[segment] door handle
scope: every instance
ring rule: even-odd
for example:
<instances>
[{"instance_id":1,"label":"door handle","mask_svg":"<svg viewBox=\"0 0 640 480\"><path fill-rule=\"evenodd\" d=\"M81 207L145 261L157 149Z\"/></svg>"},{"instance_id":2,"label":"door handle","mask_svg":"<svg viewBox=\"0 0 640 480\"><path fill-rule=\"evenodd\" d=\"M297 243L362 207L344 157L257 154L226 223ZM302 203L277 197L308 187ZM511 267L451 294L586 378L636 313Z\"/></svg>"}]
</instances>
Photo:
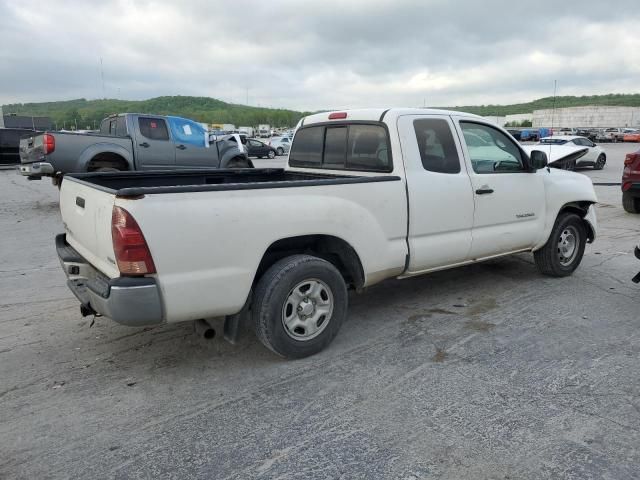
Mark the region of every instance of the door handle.
<instances>
[{"instance_id":1,"label":"door handle","mask_svg":"<svg viewBox=\"0 0 640 480\"><path fill-rule=\"evenodd\" d=\"M148 148L150 145L146 142L142 142L144 143L140 143L139 146L146 148Z\"/></svg>"},{"instance_id":2,"label":"door handle","mask_svg":"<svg viewBox=\"0 0 640 480\"><path fill-rule=\"evenodd\" d=\"M186 148L186 146L181 144L181 145L176 146L177 149L181 150L185 150Z\"/></svg>"},{"instance_id":3,"label":"door handle","mask_svg":"<svg viewBox=\"0 0 640 480\"><path fill-rule=\"evenodd\" d=\"M490 194L494 192L494 190L490 188L480 188L475 191L475 193L479 195L486 194Z\"/></svg>"}]
</instances>

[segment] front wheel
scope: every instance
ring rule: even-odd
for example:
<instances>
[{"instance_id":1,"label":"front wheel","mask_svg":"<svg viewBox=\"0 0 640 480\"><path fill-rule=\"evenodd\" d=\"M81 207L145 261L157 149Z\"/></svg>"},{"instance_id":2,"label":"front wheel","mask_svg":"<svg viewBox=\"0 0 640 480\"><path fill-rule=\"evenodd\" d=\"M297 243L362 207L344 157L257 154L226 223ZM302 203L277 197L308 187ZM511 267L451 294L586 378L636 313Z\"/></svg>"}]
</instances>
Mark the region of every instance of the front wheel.
<instances>
[{"instance_id":1,"label":"front wheel","mask_svg":"<svg viewBox=\"0 0 640 480\"><path fill-rule=\"evenodd\" d=\"M606 158L604 154L600 154L597 159L595 164L594 167L595 170L602 170L604 167L606 163Z\"/></svg>"},{"instance_id":2,"label":"front wheel","mask_svg":"<svg viewBox=\"0 0 640 480\"><path fill-rule=\"evenodd\" d=\"M557 219L550 236L545 245L540 249L534 252L534 259L537 267L540 272L546 275L560 277L571 275L579 265L583 256L586 243L586 230L582 218L575 214L560 214Z\"/></svg>"},{"instance_id":3,"label":"front wheel","mask_svg":"<svg viewBox=\"0 0 640 480\"><path fill-rule=\"evenodd\" d=\"M270 150L268 153L268 158L270 159L274 159L276 155L275 151L274 150Z\"/></svg>"},{"instance_id":4,"label":"front wheel","mask_svg":"<svg viewBox=\"0 0 640 480\"><path fill-rule=\"evenodd\" d=\"M284 155L284 149L282 147L278 147L277 150L277 154L280 156Z\"/></svg>"},{"instance_id":5,"label":"front wheel","mask_svg":"<svg viewBox=\"0 0 640 480\"><path fill-rule=\"evenodd\" d=\"M252 304L252 316L257 337L267 348L284 357L291 358L302 358L318 353L331 343L338 332L347 314L348 299L345 281L334 265L320 258L308 255L293 255L278 261L267 270L257 284Z\"/></svg>"},{"instance_id":6,"label":"front wheel","mask_svg":"<svg viewBox=\"0 0 640 480\"><path fill-rule=\"evenodd\" d=\"M241 157L238 157L233 159L227 164L226 168L232 169L234 168L238 169L239 168L251 168L251 166L248 160Z\"/></svg>"}]
</instances>

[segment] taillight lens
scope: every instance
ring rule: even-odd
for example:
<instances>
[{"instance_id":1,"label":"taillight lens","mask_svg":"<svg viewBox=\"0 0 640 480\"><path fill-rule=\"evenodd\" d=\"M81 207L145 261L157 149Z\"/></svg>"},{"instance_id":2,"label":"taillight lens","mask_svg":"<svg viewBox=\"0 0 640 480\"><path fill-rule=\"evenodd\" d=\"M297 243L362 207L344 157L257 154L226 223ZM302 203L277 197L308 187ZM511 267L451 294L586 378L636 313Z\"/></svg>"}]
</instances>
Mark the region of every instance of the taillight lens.
<instances>
[{"instance_id":1,"label":"taillight lens","mask_svg":"<svg viewBox=\"0 0 640 480\"><path fill-rule=\"evenodd\" d=\"M629 153L631 154L627 154L624 161L624 165L631 165L637 161L640 156L638 153Z\"/></svg>"},{"instance_id":2,"label":"taillight lens","mask_svg":"<svg viewBox=\"0 0 640 480\"><path fill-rule=\"evenodd\" d=\"M155 266L150 252L142 231L133 217L128 211L115 205L112 212L112 240L118 268L122 275L135 276L156 273Z\"/></svg>"},{"instance_id":3,"label":"taillight lens","mask_svg":"<svg viewBox=\"0 0 640 480\"><path fill-rule=\"evenodd\" d=\"M55 138L53 135L49 134L44 134L43 137L43 148L44 154L48 154L52 153L55 149Z\"/></svg>"}]
</instances>

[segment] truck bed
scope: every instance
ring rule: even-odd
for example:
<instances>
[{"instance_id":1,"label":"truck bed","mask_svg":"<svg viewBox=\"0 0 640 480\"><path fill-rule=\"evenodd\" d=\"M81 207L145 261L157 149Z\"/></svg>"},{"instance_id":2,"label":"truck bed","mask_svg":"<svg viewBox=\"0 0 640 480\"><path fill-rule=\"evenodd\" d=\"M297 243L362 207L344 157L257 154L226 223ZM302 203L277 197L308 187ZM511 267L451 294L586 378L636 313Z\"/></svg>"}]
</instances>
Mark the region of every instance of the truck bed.
<instances>
[{"instance_id":1,"label":"truck bed","mask_svg":"<svg viewBox=\"0 0 640 480\"><path fill-rule=\"evenodd\" d=\"M211 169L213 170L188 170L176 172L154 171L99 173L86 173L68 174L64 178L122 197L136 196L148 194L213 191L300 187L305 186L397 181L400 177L388 175L372 176L340 175L299 172L282 169L249 169L227 170Z\"/></svg>"}]
</instances>

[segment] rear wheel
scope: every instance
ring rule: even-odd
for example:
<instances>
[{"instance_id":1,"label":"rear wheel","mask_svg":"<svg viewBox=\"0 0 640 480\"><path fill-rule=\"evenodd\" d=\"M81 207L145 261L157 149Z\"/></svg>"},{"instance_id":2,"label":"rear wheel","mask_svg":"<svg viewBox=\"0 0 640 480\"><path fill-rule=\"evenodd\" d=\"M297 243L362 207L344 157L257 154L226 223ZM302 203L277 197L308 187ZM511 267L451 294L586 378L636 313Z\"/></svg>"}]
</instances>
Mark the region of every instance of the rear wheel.
<instances>
[{"instance_id":1,"label":"rear wheel","mask_svg":"<svg viewBox=\"0 0 640 480\"><path fill-rule=\"evenodd\" d=\"M579 265L583 256L586 243L586 230L582 218L575 214L569 213L559 215L547 243L540 249L534 252L534 259L537 267L540 272L546 275L560 277L571 275Z\"/></svg>"},{"instance_id":2,"label":"rear wheel","mask_svg":"<svg viewBox=\"0 0 640 480\"><path fill-rule=\"evenodd\" d=\"M597 159L595 164L594 167L595 170L602 170L604 167L606 163L606 158L604 154L600 154Z\"/></svg>"},{"instance_id":3,"label":"rear wheel","mask_svg":"<svg viewBox=\"0 0 640 480\"><path fill-rule=\"evenodd\" d=\"M275 353L288 358L303 358L319 352L329 345L338 332L346 316L348 300L346 284L342 276L335 266L325 260L309 255L294 255L278 261L266 271L257 284L252 305L252 315L257 336L264 345Z\"/></svg>"},{"instance_id":4,"label":"rear wheel","mask_svg":"<svg viewBox=\"0 0 640 480\"><path fill-rule=\"evenodd\" d=\"M640 198L632 196L629 192L623 192L623 196L622 201L624 210L629 213L637 214L640 213Z\"/></svg>"},{"instance_id":5,"label":"rear wheel","mask_svg":"<svg viewBox=\"0 0 640 480\"><path fill-rule=\"evenodd\" d=\"M277 154L280 156L284 155L284 149L282 147L278 147L277 150Z\"/></svg>"}]
</instances>

